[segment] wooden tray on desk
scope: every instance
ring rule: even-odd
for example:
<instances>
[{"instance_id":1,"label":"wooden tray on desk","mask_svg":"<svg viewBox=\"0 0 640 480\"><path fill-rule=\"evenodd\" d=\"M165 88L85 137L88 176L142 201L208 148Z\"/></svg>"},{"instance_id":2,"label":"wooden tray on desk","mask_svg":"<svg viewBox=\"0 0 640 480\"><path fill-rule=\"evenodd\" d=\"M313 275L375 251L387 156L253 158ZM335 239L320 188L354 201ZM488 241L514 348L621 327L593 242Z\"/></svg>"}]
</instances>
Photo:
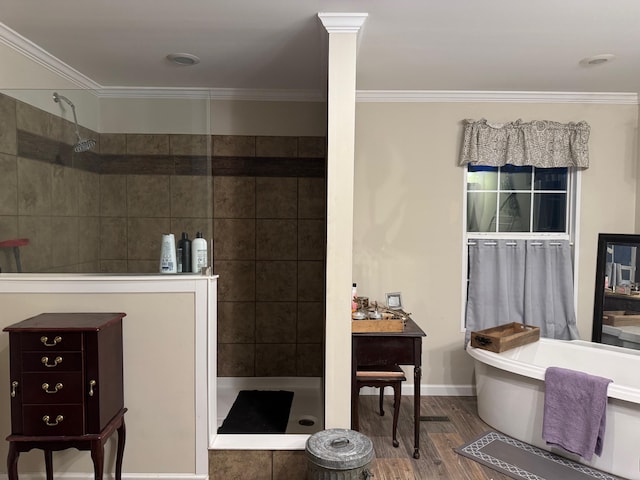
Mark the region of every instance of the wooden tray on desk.
<instances>
[{"instance_id":1,"label":"wooden tray on desk","mask_svg":"<svg viewBox=\"0 0 640 480\"><path fill-rule=\"evenodd\" d=\"M623 326L640 325L640 312L624 311L604 311L602 319L603 324L612 326L616 327Z\"/></svg>"},{"instance_id":2,"label":"wooden tray on desk","mask_svg":"<svg viewBox=\"0 0 640 480\"><path fill-rule=\"evenodd\" d=\"M538 327L513 322L495 327L471 333L471 346L475 348L479 348L498 353L523 345L540 340L540 328Z\"/></svg>"},{"instance_id":3,"label":"wooden tray on desk","mask_svg":"<svg viewBox=\"0 0 640 480\"><path fill-rule=\"evenodd\" d=\"M352 320L352 333L393 332L403 332L404 330L405 321L401 319L382 319L376 320L365 319L361 320Z\"/></svg>"}]
</instances>

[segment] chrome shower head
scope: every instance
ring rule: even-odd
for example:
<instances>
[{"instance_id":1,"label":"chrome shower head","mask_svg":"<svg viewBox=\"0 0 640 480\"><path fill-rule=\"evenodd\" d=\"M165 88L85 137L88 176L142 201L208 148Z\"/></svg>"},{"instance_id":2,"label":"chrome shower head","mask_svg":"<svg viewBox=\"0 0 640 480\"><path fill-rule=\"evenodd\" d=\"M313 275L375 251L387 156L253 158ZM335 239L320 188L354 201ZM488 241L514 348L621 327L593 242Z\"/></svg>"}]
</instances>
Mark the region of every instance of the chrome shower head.
<instances>
[{"instance_id":1,"label":"chrome shower head","mask_svg":"<svg viewBox=\"0 0 640 480\"><path fill-rule=\"evenodd\" d=\"M75 126L75 131L78 141L73 147L73 150L77 153L85 152L91 149L96 145L96 141L92 139L84 139L80 136L76 113L75 109L75 105L66 97L55 92L54 91L53 96L54 102L58 103L62 100L66 102L71 108L73 113Z\"/></svg>"}]
</instances>

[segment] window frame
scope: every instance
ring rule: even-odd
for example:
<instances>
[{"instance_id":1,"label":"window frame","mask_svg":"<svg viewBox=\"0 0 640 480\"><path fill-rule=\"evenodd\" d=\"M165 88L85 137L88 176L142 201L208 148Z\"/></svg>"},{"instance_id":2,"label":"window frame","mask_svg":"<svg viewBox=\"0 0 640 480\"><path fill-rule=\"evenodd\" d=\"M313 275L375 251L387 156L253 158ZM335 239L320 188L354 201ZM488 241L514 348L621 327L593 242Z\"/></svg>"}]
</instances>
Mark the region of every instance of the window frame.
<instances>
[{"instance_id":1,"label":"window frame","mask_svg":"<svg viewBox=\"0 0 640 480\"><path fill-rule=\"evenodd\" d=\"M468 232L467 202L468 194L467 186L468 166L465 164L463 173L462 238L461 252L462 258L461 283L461 314L460 323L461 333L466 332L466 311L468 279L468 243L474 241L513 239L520 240L568 240L572 246L573 275L574 279L574 309L577 315L578 265L576 261L578 257L578 246L580 209L581 175L583 170L573 167L568 167L567 178L567 232Z\"/></svg>"}]
</instances>

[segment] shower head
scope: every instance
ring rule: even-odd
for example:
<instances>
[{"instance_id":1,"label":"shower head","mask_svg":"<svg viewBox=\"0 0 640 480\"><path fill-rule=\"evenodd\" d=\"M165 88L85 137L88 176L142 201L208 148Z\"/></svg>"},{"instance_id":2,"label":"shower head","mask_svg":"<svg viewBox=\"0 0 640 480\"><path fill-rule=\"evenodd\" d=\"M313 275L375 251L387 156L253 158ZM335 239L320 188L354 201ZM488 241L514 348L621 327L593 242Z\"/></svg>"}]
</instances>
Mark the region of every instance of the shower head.
<instances>
[{"instance_id":1,"label":"shower head","mask_svg":"<svg viewBox=\"0 0 640 480\"><path fill-rule=\"evenodd\" d=\"M66 102L71 108L73 113L75 126L75 131L78 141L73 147L73 150L77 153L85 152L91 149L96 145L96 141L92 139L84 139L80 136L76 113L75 109L75 105L66 97L55 92L54 91L53 96L54 102L58 103L62 100Z\"/></svg>"}]
</instances>

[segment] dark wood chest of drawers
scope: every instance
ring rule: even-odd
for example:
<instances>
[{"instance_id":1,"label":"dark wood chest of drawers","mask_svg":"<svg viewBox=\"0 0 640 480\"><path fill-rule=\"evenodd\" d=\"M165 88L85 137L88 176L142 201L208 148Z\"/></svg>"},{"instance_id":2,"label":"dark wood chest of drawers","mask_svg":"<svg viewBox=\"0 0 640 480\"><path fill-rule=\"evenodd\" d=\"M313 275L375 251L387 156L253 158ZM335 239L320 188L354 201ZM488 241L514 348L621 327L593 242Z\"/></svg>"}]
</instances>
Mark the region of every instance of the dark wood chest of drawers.
<instances>
[{"instance_id":1,"label":"dark wood chest of drawers","mask_svg":"<svg viewBox=\"0 0 640 480\"><path fill-rule=\"evenodd\" d=\"M44 313L4 328L10 334L10 363L11 421L12 435L31 436L77 436L100 433L123 408L123 366L122 321L125 313Z\"/></svg>"}]
</instances>

